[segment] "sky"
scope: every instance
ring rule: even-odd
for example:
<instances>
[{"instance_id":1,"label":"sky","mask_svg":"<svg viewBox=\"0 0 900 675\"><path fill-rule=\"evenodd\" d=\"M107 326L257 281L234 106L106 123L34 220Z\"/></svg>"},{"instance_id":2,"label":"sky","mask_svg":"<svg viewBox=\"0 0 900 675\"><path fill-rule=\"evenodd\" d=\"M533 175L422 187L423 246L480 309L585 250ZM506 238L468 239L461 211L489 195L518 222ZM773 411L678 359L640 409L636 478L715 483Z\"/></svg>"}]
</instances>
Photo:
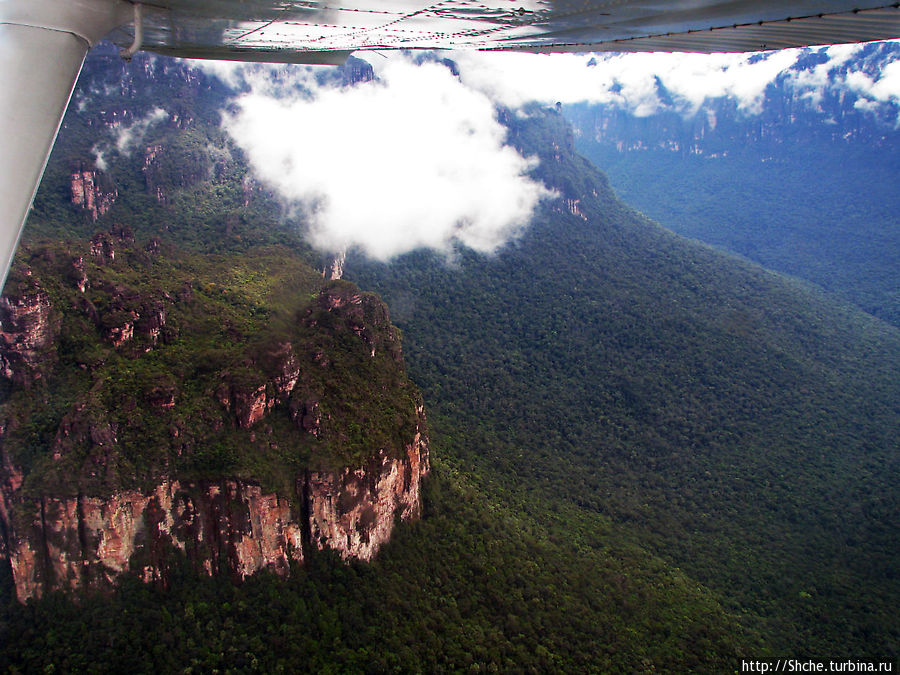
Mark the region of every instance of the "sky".
<instances>
[{"instance_id":1,"label":"sky","mask_svg":"<svg viewBox=\"0 0 900 675\"><path fill-rule=\"evenodd\" d=\"M521 156L505 144L505 130L496 120L496 105L516 108L529 101L572 103L585 102L618 107L640 117L671 109L687 117L696 113L706 99L731 96L745 115L760 114L767 87L779 77L813 107L831 90L854 93L857 107L863 110L900 110L900 48L876 71L846 68L862 45L841 45L815 50L820 61L814 68L798 69L799 60L811 52L798 49L760 54L575 54L541 55L468 52L445 54L459 65L459 78L438 62L417 63L399 52L365 54L378 79L350 87L319 83L313 67L244 65L204 62L195 63L240 91L221 124L247 155L256 178L273 189L306 224L312 245L336 253L355 246L374 258L386 260L421 246L448 254L458 243L488 254L496 251L525 228L539 202L556 196L528 175L536 160Z\"/></svg>"}]
</instances>

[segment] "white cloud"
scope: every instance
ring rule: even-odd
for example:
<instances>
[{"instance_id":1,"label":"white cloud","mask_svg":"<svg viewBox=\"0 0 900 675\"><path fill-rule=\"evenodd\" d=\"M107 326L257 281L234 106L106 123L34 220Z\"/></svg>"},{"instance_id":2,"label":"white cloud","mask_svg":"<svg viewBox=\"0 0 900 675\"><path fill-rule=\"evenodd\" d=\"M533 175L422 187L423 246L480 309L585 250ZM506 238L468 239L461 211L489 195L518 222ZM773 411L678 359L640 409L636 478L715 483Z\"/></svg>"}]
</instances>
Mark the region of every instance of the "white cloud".
<instances>
[{"instance_id":1,"label":"white cloud","mask_svg":"<svg viewBox=\"0 0 900 675\"><path fill-rule=\"evenodd\" d=\"M693 112L708 98L730 97L736 99L739 108L752 114L761 112L767 87L776 80L777 76L792 67L800 54L800 50L784 50L761 55L754 59L753 55L739 54L719 54L709 55L687 54L681 63L672 60L667 63L669 69L661 79L668 90L690 103L690 107Z\"/></svg>"},{"instance_id":2,"label":"white cloud","mask_svg":"<svg viewBox=\"0 0 900 675\"><path fill-rule=\"evenodd\" d=\"M886 106L893 106L895 110L900 104L900 59L895 51L892 61L878 63L881 71L873 76L864 70L865 63L853 63L849 60L860 53L865 45L836 45L823 50L828 59L809 70L791 73L793 86L800 96L809 100L818 107L827 92L848 92L858 97L853 106L860 110L875 112L884 110ZM900 111L897 120L900 125Z\"/></svg>"},{"instance_id":3,"label":"white cloud","mask_svg":"<svg viewBox=\"0 0 900 675\"><path fill-rule=\"evenodd\" d=\"M309 240L317 247L334 251L357 245L369 255L384 260L422 246L447 252L455 241L482 252L493 252L526 225L537 202L551 193L526 175L533 164L504 144L506 130L496 121L493 102L484 94L464 86L443 66L432 64L416 66L403 58L379 64L379 80L348 88L314 88L314 77L305 81L313 94L277 99L268 83L236 98L236 112L224 120L224 126L247 155L256 175L291 203L303 205L310 217Z\"/></svg>"},{"instance_id":4,"label":"white cloud","mask_svg":"<svg viewBox=\"0 0 900 675\"><path fill-rule=\"evenodd\" d=\"M95 167L101 171L106 171L108 167L108 163L105 156L106 152L99 143L92 146L91 151L94 156Z\"/></svg>"},{"instance_id":5,"label":"white cloud","mask_svg":"<svg viewBox=\"0 0 900 675\"><path fill-rule=\"evenodd\" d=\"M848 73L845 79L845 85L860 97L855 104L858 109L869 110L876 110L880 108L880 104L890 103L896 106L900 105L900 59L886 65L876 79L866 74L858 71ZM900 124L900 112L896 121Z\"/></svg>"},{"instance_id":6,"label":"white cloud","mask_svg":"<svg viewBox=\"0 0 900 675\"><path fill-rule=\"evenodd\" d=\"M276 64L187 59L186 62L195 68L217 78L230 88L239 91L251 91L280 98L286 95L310 91L317 87L315 75L317 68Z\"/></svg>"},{"instance_id":7,"label":"white cloud","mask_svg":"<svg viewBox=\"0 0 900 675\"><path fill-rule=\"evenodd\" d=\"M221 61L202 59L184 59L184 62L193 68L200 70L211 76L218 78L224 84L234 89L238 89L242 84L244 80L243 75L250 67L249 65L241 62L233 61Z\"/></svg>"},{"instance_id":8,"label":"white cloud","mask_svg":"<svg viewBox=\"0 0 900 675\"><path fill-rule=\"evenodd\" d=\"M796 62L800 50L786 50L762 55L746 54L669 54L655 53L590 55L582 54L549 55L464 53L454 55L460 66L462 81L513 107L530 100L569 103L582 102L612 104L639 116L654 114L664 107L660 94L659 84L673 97L677 111L693 114L706 99L727 96L734 97L741 108L751 113L759 113L767 85Z\"/></svg>"},{"instance_id":9,"label":"white cloud","mask_svg":"<svg viewBox=\"0 0 900 675\"><path fill-rule=\"evenodd\" d=\"M582 54L538 55L467 52L452 55L460 67L462 81L508 106L516 107L528 101L575 103L582 102L614 106L637 116L648 116L664 110L673 110L687 116L693 115L709 99L731 97L745 114L761 113L767 87L781 78L789 82L800 97L818 105L828 90L848 90L866 98L860 105L874 107L881 103L898 103L900 85L896 61L888 64L877 79L856 70L842 75L850 59L859 54L865 45L851 44L818 49L827 59L810 69L798 69L798 60L809 50L793 49L755 54L692 54L688 53Z\"/></svg>"},{"instance_id":10,"label":"white cloud","mask_svg":"<svg viewBox=\"0 0 900 675\"><path fill-rule=\"evenodd\" d=\"M332 78L317 78L318 68L205 62L194 63L239 91L233 112L222 123L247 154L255 174L308 216L310 241L320 248L339 250L355 245L382 260L422 246L445 251L456 241L481 251L494 251L526 225L537 202L550 193L527 176L531 163L504 144L504 128L494 119L494 104L515 108L529 101L605 104L641 117L670 109L688 117L698 112L707 100L730 96L746 115L760 114L768 86L781 80L816 106L826 91L838 89L858 94L860 109L874 110L885 104L900 105L900 62L893 61L876 76L846 68L863 46L841 45L818 49L827 59L809 70L799 66L808 51L797 49L757 54L568 54L546 55L464 52L449 55L459 65L459 79L437 63L415 64L398 52L368 57L380 79L344 88ZM119 137L125 148L131 140Z\"/></svg>"},{"instance_id":11,"label":"white cloud","mask_svg":"<svg viewBox=\"0 0 900 675\"><path fill-rule=\"evenodd\" d=\"M122 125L115 128L115 133L116 137L114 143L117 151L121 154L127 154L137 145L141 142L146 132L151 125L161 121L167 117L166 111L159 107L155 107L147 116L138 119L128 125Z\"/></svg>"},{"instance_id":12,"label":"white cloud","mask_svg":"<svg viewBox=\"0 0 900 675\"><path fill-rule=\"evenodd\" d=\"M818 64L811 69L798 71L791 74L795 89L801 92L801 96L811 101L814 106L818 106L822 100L826 89L833 84L835 73L851 58L863 48L862 44L833 45L823 51L828 59Z\"/></svg>"},{"instance_id":13,"label":"white cloud","mask_svg":"<svg viewBox=\"0 0 900 675\"><path fill-rule=\"evenodd\" d=\"M94 163L97 169L104 171L108 169L108 157L113 153L127 156L138 145L142 142L149 128L167 118L169 114L162 108L156 107L145 116L127 124L121 124L111 127L113 136L112 141L102 140L92 145L91 152L94 156Z\"/></svg>"}]
</instances>

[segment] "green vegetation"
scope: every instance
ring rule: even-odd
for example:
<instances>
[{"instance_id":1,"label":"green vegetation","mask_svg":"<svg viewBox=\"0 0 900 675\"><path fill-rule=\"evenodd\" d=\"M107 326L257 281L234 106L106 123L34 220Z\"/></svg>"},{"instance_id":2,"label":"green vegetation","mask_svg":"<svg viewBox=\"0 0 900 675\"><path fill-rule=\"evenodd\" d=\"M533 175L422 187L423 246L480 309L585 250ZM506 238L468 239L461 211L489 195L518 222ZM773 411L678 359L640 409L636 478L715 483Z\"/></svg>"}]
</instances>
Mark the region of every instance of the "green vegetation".
<instances>
[{"instance_id":1,"label":"green vegetation","mask_svg":"<svg viewBox=\"0 0 900 675\"><path fill-rule=\"evenodd\" d=\"M0 568L0 671L369 672L734 672L743 656L896 657L900 640L898 575L900 335L896 329L792 281L685 241L631 211L614 197L601 173L574 154L566 123L559 115L535 107L526 118L502 112L512 142L541 161L537 176L578 205L586 220L553 201L521 238L492 258L458 250L453 265L421 252L384 266L349 258L347 275L384 296L403 331L404 359L425 397L435 468L425 485L423 518L403 525L372 564L346 563L316 552L286 582L261 573L242 584L195 576L186 563L163 589L126 577L113 595L53 596L21 607L13 598L7 567ZM383 307L362 297L359 314L325 312L320 280L302 262L315 260L290 231L269 225L275 206L258 194L245 209L213 196L233 193L245 170L236 152L231 165L187 185L169 173L161 179L169 197L163 204L137 182L97 224L81 223L58 197L66 191L45 180L34 234L68 231L84 237L117 221L133 228L140 242L159 235L164 253L149 255L138 245L116 263L89 268L89 298L99 310L114 306L119 288L141 289L141 300L175 297L165 323L176 331L149 352L102 342L96 324L67 311L56 374L60 389L30 404L30 440L18 442L17 458L52 444L60 419L82 395L97 416L131 415L127 423L170 443L169 421L120 404L175 389L188 406L182 431L200 434L217 415L223 427L214 437L198 439L184 472L245 471L276 486L289 457L310 457L285 445L285 456L239 451L254 446L213 397L226 370L233 386L251 388L273 365L265 358L286 335L313 362L320 350L342 354L329 380L299 384L339 400L331 411L349 422L331 436L353 453L365 418L375 438L389 438L405 421L376 426L414 397L411 385L393 387L397 399L373 400L393 355ZM196 112L192 133L213 136L197 77L161 67L154 77L172 88L177 105ZM35 269L67 266L80 243L45 242L25 249ZM120 466L118 480L128 480L158 459L135 444ZM48 271L41 280L57 307L67 307L78 292ZM271 415L272 433L290 439L290 402ZM141 177L141 154L110 173L124 186L128 175ZM369 339L342 344L362 316ZM328 291L345 302L358 291L340 282ZM55 153L51 168L75 156ZM179 301L188 280L194 300ZM6 404L29 405L13 391ZM49 246L58 262L43 262Z\"/></svg>"},{"instance_id":2,"label":"green vegetation","mask_svg":"<svg viewBox=\"0 0 900 675\"><path fill-rule=\"evenodd\" d=\"M259 247L227 256L178 251L172 246L152 246L153 254L121 232L97 237L113 250L114 259L89 256L86 243L24 245L7 289L26 293L35 285L50 295L52 324L58 325L59 337L48 349L52 357L32 386L12 388L2 408L3 419L13 421L3 443L14 463L26 472L25 495L107 495L118 489L153 486L164 472L195 480L232 476L256 480L291 495L294 478L305 468L358 466L380 448L398 452L414 433L417 393L399 367L399 338L381 301L345 282L327 282L288 247ZM322 421L315 434L304 433L296 419L306 402L317 405ZM253 405L276 408L259 429L250 425ZM82 294L72 277L73 260L84 260L85 290ZM345 300L348 307L331 308L334 299ZM279 381L298 380L292 392Z\"/></svg>"},{"instance_id":3,"label":"green vegetation","mask_svg":"<svg viewBox=\"0 0 900 675\"><path fill-rule=\"evenodd\" d=\"M127 577L115 595L83 597L77 606L58 594L26 607L10 607L5 599L0 628L6 649L0 652L0 669L13 671L176 672L296 672L372 673L389 672L654 672L724 672L739 668L741 651L729 631L740 632L708 593L699 592L691 580L634 548L596 549L549 537L545 525L489 498L450 468L439 463L425 493L426 512L421 521L403 527L373 563L343 563L328 554L315 554L286 581L260 573L240 586L183 572L163 591Z\"/></svg>"},{"instance_id":4,"label":"green vegetation","mask_svg":"<svg viewBox=\"0 0 900 675\"><path fill-rule=\"evenodd\" d=\"M492 260L459 251L452 269L428 254L411 255L387 267L354 261L348 267L359 284L376 288L395 310L394 318L404 329L407 362L428 403L434 438L459 469L541 518L564 506L574 508L614 541L627 540L658 555L719 595L724 606L760 633L773 653L837 654L896 653L900 628L893 609L899 598L896 522L900 521L896 429L900 423L900 333L892 327L797 283L686 241L616 204L602 177L573 154L556 163L544 152L539 175L569 198L578 198L587 222L552 205L520 240ZM513 122L514 138L531 154L566 143L558 116L548 113Z\"/></svg>"},{"instance_id":5,"label":"green vegetation","mask_svg":"<svg viewBox=\"0 0 900 675\"><path fill-rule=\"evenodd\" d=\"M900 197L893 179L900 174L900 163L894 143L878 146L788 141L786 149L728 147L728 156L713 157L677 154L667 151L618 152L582 136L578 140L578 150L606 172L618 194L629 203L680 234L732 251L774 270L806 279L896 326L900 326L900 296L897 292L900 266Z\"/></svg>"}]
</instances>

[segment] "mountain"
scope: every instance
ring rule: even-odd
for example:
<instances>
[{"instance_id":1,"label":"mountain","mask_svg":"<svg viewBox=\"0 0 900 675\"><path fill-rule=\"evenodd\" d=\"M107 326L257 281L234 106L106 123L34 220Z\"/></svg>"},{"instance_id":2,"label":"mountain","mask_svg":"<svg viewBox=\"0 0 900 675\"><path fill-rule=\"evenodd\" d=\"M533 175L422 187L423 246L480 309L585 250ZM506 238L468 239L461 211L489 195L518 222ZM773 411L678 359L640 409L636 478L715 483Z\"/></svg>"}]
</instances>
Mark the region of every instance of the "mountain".
<instances>
[{"instance_id":1,"label":"mountain","mask_svg":"<svg viewBox=\"0 0 900 675\"><path fill-rule=\"evenodd\" d=\"M900 343L898 330L804 285L672 234L616 200L604 176L575 154L573 136L559 113L538 108L505 117L513 144L540 159L537 175L560 195L517 242L492 259L460 250L451 264L428 254L414 254L384 267L348 258L347 275L385 297L404 333L411 373L428 402L434 436L457 466L541 518L600 549L614 541L631 541L711 590L724 607L761 634L773 653L894 653L899 629L890 607L897 594L896 492Z\"/></svg>"},{"instance_id":2,"label":"mountain","mask_svg":"<svg viewBox=\"0 0 900 675\"><path fill-rule=\"evenodd\" d=\"M0 668L23 670L307 670L329 672L729 672L745 659L782 654L891 657L897 654L897 443L900 336L895 328L809 287L667 232L617 199L603 174L576 154L570 126L556 110L497 111L511 144L539 161L532 174L557 192L520 237L492 256L460 248L448 258L420 251L383 266L348 252L344 276L384 298L402 335L403 361L428 410L431 474L421 485L421 519L399 523L373 560L342 559L333 546L309 546L286 580L262 571L237 584L208 574L188 555L172 550L165 580L145 585L140 574L124 574L112 588L17 602L10 565L0 566ZM81 322L70 333L82 361L63 353L35 364L42 374L69 362L73 386L99 367L97 390L107 416L132 415L150 431L164 419L153 405L197 391L196 412L215 411L221 429L189 415L178 431L193 434L206 466L162 449L175 445L167 426L133 457L170 458L188 481L225 490L253 470L260 495L297 476L296 455L259 458L262 431L240 426L263 380L276 401L259 425L271 424L280 446L315 442L315 415L294 415L311 399L278 400L277 387L279 346L285 338L314 373L319 350L297 349L322 340L345 365L346 384L325 392L345 414L344 439L324 451L345 467L349 441L413 427L394 417L390 399L414 392L393 357L391 329L375 297L312 274L322 261L298 240L298 222L250 176L241 153L220 130L216 112L229 88L182 63L138 55L130 68L103 52L92 56L40 195L12 291L25 293L36 276L54 306ZM71 263L80 251L92 294L114 285L173 296L165 324L180 327L173 344L137 331L117 348L103 331L140 308L123 292L115 322L94 322L77 307L81 272ZM34 426L50 454L68 404L45 408ZM90 252L92 239L116 252L115 262L98 265ZM374 371L363 336L372 334L383 361ZM5 400L31 404L22 383L8 389ZM177 299L186 277L193 279L194 307ZM358 295L371 311L360 325L355 302L331 305ZM156 393L148 376L178 364ZM224 471L226 477L201 483L203 472ZM185 343L191 324L204 330ZM162 359L180 341L184 350ZM84 362L91 352L108 360Z\"/></svg>"},{"instance_id":3,"label":"mountain","mask_svg":"<svg viewBox=\"0 0 900 675\"><path fill-rule=\"evenodd\" d=\"M109 587L120 573L135 569L144 579L168 583L173 552L179 551L199 570L242 578L264 568L284 576L314 548L336 549L342 556L370 559L390 537L395 522L419 516L420 480L429 470L427 433L421 397L405 373L399 337L381 300L343 281L326 281L314 255L294 237L295 247L279 244L258 225L269 207L251 208L254 188L244 181L246 170L216 134L215 85L185 67L162 62L163 78L150 67L121 78L123 65L101 51L88 69L21 248L0 301L0 373L2 377L0 515L3 555L20 602L58 589ZM134 90L158 78L179 92L171 109L142 107ZM118 133L117 154L104 161L99 142ZM89 113L83 103L96 86L107 92ZM352 79L361 71L352 65L343 72Z\"/></svg>"},{"instance_id":4,"label":"mountain","mask_svg":"<svg viewBox=\"0 0 900 675\"><path fill-rule=\"evenodd\" d=\"M735 95L708 98L694 109L679 105L677 97L657 81L657 99L667 103L640 117L622 106L582 104L563 107L565 116L575 125L577 149L603 169L622 198L676 232L739 254L773 269L808 280L895 325L900 325L900 307L897 296L900 240L897 218L900 201L895 185L900 169L896 150L900 142L897 98L874 99L869 87L900 58L900 44L890 42L869 44L847 56L840 48L803 50L796 62L770 82L758 106L746 105Z\"/></svg>"},{"instance_id":5,"label":"mountain","mask_svg":"<svg viewBox=\"0 0 900 675\"><path fill-rule=\"evenodd\" d=\"M90 56L43 182L5 297L3 369L3 562L0 566L0 668L163 672L194 669L386 671L509 670L627 671L636 663L681 671L702 662L720 670L757 643L710 593L637 546L586 548L575 539L548 531L542 519L478 484L425 445L421 404L400 360L399 339L380 300L345 282L326 282L318 271L323 260L299 239L296 220L249 173L243 155L219 128L219 110L232 89L184 63L139 55L128 65L103 48ZM325 73L342 87L369 76L364 66Z\"/></svg>"},{"instance_id":6,"label":"mountain","mask_svg":"<svg viewBox=\"0 0 900 675\"><path fill-rule=\"evenodd\" d=\"M198 569L244 577L262 568L286 575L292 562L302 562L312 547L333 549L348 557L370 559L389 538L396 519L416 517L420 511L419 484L429 465L423 405L403 369L399 338L380 300L344 282L326 282L287 248L256 248L222 259L180 253L158 240L138 243L123 229L81 243L30 245L22 248L0 304L0 357L6 389L2 411L3 482L0 486L0 534L20 602L58 588L109 586L122 571L139 570L144 579L168 580L171 550L180 549Z\"/></svg>"}]
</instances>

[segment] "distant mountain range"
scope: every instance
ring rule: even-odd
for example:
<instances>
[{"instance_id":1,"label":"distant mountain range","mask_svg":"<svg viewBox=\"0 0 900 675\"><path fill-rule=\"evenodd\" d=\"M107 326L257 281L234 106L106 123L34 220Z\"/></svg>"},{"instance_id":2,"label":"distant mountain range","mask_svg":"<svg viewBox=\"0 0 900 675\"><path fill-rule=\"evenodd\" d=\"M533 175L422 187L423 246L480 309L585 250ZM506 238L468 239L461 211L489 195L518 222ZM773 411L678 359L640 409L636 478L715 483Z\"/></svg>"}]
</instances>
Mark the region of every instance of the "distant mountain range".
<instances>
[{"instance_id":1,"label":"distant mountain range","mask_svg":"<svg viewBox=\"0 0 900 675\"><path fill-rule=\"evenodd\" d=\"M801 277L843 297L885 320L900 326L900 192L896 189L900 168L900 43L888 42L856 48L807 49L769 84L758 106L748 106L735 95L710 98L691 110L658 79L656 97L665 104L645 115L618 105L582 103L564 106L564 114L575 126L577 148L607 173L614 188L627 201L675 231L743 255L773 269Z\"/></svg>"},{"instance_id":2,"label":"distant mountain range","mask_svg":"<svg viewBox=\"0 0 900 675\"><path fill-rule=\"evenodd\" d=\"M758 107L733 94L706 98L696 109L668 87L664 79L656 78L656 98L660 103L649 115L646 108L636 110L613 104L577 104L566 107L565 114L575 125L583 139L622 152L662 150L678 154L720 157L748 152L773 153L801 145L832 143L890 149L896 149L900 140L900 84L892 97L888 83L879 86L879 75L894 70L891 64L900 63L900 42L872 43L851 54L836 58L829 49L805 49L790 67L780 72L766 88L764 98Z\"/></svg>"}]
</instances>

